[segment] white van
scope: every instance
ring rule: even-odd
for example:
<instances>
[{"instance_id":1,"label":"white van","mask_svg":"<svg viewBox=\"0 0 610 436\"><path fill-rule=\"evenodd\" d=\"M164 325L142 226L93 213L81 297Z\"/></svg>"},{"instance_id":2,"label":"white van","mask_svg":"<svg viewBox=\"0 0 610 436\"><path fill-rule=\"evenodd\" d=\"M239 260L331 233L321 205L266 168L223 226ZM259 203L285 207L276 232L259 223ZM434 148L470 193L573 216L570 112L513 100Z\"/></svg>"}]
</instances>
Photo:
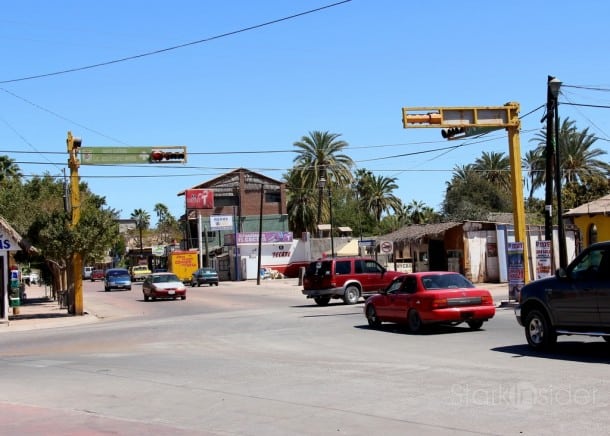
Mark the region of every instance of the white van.
<instances>
[{"instance_id":1,"label":"white van","mask_svg":"<svg viewBox=\"0 0 610 436\"><path fill-rule=\"evenodd\" d=\"M89 279L94 268L95 267L89 266L85 266L83 269L83 278L85 279Z\"/></svg>"}]
</instances>

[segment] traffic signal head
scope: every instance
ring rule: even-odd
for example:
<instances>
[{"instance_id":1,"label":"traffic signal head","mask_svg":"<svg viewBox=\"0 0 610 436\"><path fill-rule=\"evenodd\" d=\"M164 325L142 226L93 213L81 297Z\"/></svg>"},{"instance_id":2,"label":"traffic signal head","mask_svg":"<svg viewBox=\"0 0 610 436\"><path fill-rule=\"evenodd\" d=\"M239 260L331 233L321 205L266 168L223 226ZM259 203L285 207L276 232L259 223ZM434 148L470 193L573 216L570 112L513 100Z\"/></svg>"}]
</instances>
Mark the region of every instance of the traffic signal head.
<instances>
[{"instance_id":1,"label":"traffic signal head","mask_svg":"<svg viewBox=\"0 0 610 436\"><path fill-rule=\"evenodd\" d=\"M153 149L150 154L150 163L186 163L186 151L183 149Z\"/></svg>"},{"instance_id":2,"label":"traffic signal head","mask_svg":"<svg viewBox=\"0 0 610 436\"><path fill-rule=\"evenodd\" d=\"M466 130L464 127L451 127L453 128L442 129L441 132L443 138L451 140L452 139L457 139L461 137L465 136Z\"/></svg>"}]
</instances>

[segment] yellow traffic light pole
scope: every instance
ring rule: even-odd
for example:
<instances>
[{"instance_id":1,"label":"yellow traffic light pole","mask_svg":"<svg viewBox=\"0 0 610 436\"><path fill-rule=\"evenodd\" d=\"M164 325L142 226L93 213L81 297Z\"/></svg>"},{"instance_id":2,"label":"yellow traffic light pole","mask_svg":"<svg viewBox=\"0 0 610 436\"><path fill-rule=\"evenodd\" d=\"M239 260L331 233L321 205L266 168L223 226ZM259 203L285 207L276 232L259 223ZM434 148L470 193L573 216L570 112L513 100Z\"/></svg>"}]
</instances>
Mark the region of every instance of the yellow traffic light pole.
<instances>
[{"instance_id":1,"label":"yellow traffic light pole","mask_svg":"<svg viewBox=\"0 0 610 436\"><path fill-rule=\"evenodd\" d=\"M518 115L520 107L518 103L511 102L501 106L471 107L403 107L403 128L445 128L450 130L443 136L449 139L458 139L455 135L469 136L480 133L480 129L507 128L509 142L509 155L511 170L511 180L515 241L523 243L524 279L525 284L530 281L528 248L524 204L519 133L520 127L520 121ZM471 131L471 135L467 133Z\"/></svg>"},{"instance_id":2,"label":"yellow traffic light pole","mask_svg":"<svg viewBox=\"0 0 610 436\"><path fill-rule=\"evenodd\" d=\"M67 148L69 156L68 162L70 170L71 204L71 219L70 228L75 228L80 219L81 209L78 168L79 168L78 151L81 145L81 139L73 137L69 130L67 136ZM75 250L72 255L72 277L74 289L74 293L73 310L75 315L84 315L83 303L82 264L82 257L81 253Z\"/></svg>"}]
</instances>

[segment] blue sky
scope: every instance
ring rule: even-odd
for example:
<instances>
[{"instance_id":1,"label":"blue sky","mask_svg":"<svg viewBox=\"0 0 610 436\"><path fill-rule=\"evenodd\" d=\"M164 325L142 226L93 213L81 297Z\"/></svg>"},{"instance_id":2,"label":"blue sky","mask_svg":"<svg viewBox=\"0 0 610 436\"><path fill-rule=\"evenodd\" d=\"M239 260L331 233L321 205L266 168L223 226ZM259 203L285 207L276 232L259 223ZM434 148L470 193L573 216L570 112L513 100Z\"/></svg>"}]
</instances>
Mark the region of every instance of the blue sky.
<instances>
[{"instance_id":1,"label":"blue sky","mask_svg":"<svg viewBox=\"0 0 610 436\"><path fill-rule=\"evenodd\" d=\"M269 1L227 0L122 1L108 0L103 2L24 0L4 4L0 28L0 153L16 160L25 176L67 173L66 131L83 138L83 147L185 145L189 151L187 165L80 166L80 177L126 219L136 207L148 210L155 223L154 204L165 203L176 218L184 212L184 199L176 193L241 166L278 179L294 164L293 143L314 129L336 133L351 146L345 150L358 166L379 175L398 178L396 195L407 204L416 199L438 210L455 166L471 163L484 151L509 153L506 134L498 131L450 152L425 152L457 144L442 139L438 129L403 129L400 110L406 106L500 106L511 101L521 103L521 154L536 146L530 139L540 131L546 95L547 75L557 76L563 83L559 117L574 119L579 129L587 128L598 137L597 147L607 151L610 130L608 109L563 104L610 105L610 93L575 86L610 89L609 35L606 22L610 12L610 2L538 2L518 0L506 3L467 1L420 2L392 0L353 0L312 13L223 37L216 37L333 4L333 0ZM211 40L123 62L28 80L19 79L99 64L207 39Z\"/></svg>"}]
</instances>

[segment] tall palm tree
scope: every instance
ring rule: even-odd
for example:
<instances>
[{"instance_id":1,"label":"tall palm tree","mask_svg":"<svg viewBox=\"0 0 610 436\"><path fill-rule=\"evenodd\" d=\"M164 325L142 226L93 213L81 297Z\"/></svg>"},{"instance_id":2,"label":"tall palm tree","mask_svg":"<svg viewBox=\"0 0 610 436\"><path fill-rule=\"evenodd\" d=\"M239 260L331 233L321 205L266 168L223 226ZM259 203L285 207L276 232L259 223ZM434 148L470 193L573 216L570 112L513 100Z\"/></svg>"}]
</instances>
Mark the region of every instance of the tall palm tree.
<instances>
[{"instance_id":1,"label":"tall palm tree","mask_svg":"<svg viewBox=\"0 0 610 436\"><path fill-rule=\"evenodd\" d=\"M480 157L476 159L472 169L480 172L481 177L489 181L494 185L503 189L509 190L511 189L510 166L510 159L502 152L486 152L484 151Z\"/></svg>"},{"instance_id":2,"label":"tall palm tree","mask_svg":"<svg viewBox=\"0 0 610 436\"><path fill-rule=\"evenodd\" d=\"M522 169L527 173L527 177L529 189L529 199L532 199L535 190L544 185L545 181L544 175L545 167L545 161L538 148L534 150L529 150L522 159Z\"/></svg>"},{"instance_id":3,"label":"tall palm tree","mask_svg":"<svg viewBox=\"0 0 610 436\"><path fill-rule=\"evenodd\" d=\"M427 207L425 203L421 201L412 200L406 207L408 212L409 217L411 222L415 224L421 224L425 222Z\"/></svg>"},{"instance_id":4,"label":"tall palm tree","mask_svg":"<svg viewBox=\"0 0 610 436\"><path fill-rule=\"evenodd\" d=\"M143 252L143 230L148 229L150 222L150 217L149 213L142 209L135 209L131 215L131 219L136 220L136 227L139 231L139 236L140 254L144 253Z\"/></svg>"},{"instance_id":5,"label":"tall palm tree","mask_svg":"<svg viewBox=\"0 0 610 436\"><path fill-rule=\"evenodd\" d=\"M6 156L0 156L0 181L12 179L20 179L22 176L19 166L15 163L14 159L12 159L5 155Z\"/></svg>"},{"instance_id":6,"label":"tall palm tree","mask_svg":"<svg viewBox=\"0 0 610 436\"><path fill-rule=\"evenodd\" d=\"M289 227L295 234L299 235L303 232L308 231L314 232L315 207L314 202L310 200L315 198L315 191L311 188L303 185L300 171L291 170L283 177L286 181L287 191L287 204Z\"/></svg>"},{"instance_id":7,"label":"tall palm tree","mask_svg":"<svg viewBox=\"0 0 610 436\"><path fill-rule=\"evenodd\" d=\"M323 193L324 187L321 183L322 179L330 189L332 184L349 185L352 180L351 169L353 165L352 159L341 152L349 145L344 141L338 139L341 134L317 131L311 131L308 136L304 136L298 141L293 144L298 150L294 161L295 165L294 169L299 172L303 187L313 189L318 188L318 225L321 220Z\"/></svg>"},{"instance_id":8,"label":"tall palm tree","mask_svg":"<svg viewBox=\"0 0 610 436\"><path fill-rule=\"evenodd\" d=\"M165 204L161 203L157 203L154 207L154 211L157 217L158 221L157 225L157 229L160 233L162 242L167 242L171 227L175 227L176 221L169 211L169 208Z\"/></svg>"},{"instance_id":9,"label":"tall palm tree","mask_svg":"<svg viewBox=\"0 0 610 436\"><path fill-rule=\"evenodd\" d=\"M566 118L561 124L558 134L557 143L559 147L559 153L561 161L559 167L561 170L564 183L576 182L582 184L585 179L596 178L607 178L610 174L610 164L596 158L606 154L606 152L598 148L593 148L597 138L588 132L588 128L579 132L575 125L575 121ZM547 137L546 126L539 133L532 138L537 144L536 152L540 155L542 162L546 162L546 143ZM541 176L546 181L545 168ZM554 156L552 156L553 162L553 167L555 167Z\"/></svg>"},{"instance_id":10,"label":"tall palm tree","mask_svg":"<svg viewBox=\"0 0 610 436\"><path fill-rule=\"evenodd\" d=\"M401 200L393 194L393 191L399 187L396 183L396 178L390 178L382 176L378 176L372 175L368 182L369 184L365 190L363 200L368 209L372 210L377 223L381 221L382 214L391 210L397 212L401 210L402 206Z\"/></svg>"}]
</instances>

